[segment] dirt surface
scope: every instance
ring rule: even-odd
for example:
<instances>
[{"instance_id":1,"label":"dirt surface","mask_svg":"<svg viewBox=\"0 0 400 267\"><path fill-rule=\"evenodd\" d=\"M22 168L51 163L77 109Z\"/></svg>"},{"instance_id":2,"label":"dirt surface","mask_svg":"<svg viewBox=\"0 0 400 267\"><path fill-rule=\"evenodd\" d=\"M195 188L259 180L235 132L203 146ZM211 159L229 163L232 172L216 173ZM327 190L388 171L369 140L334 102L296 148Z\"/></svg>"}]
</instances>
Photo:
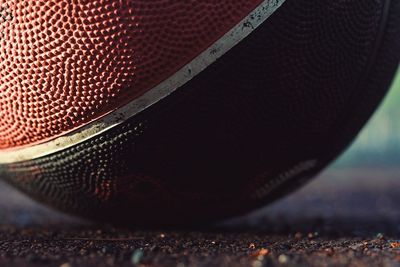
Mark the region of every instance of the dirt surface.
<instances>
[{"instance_id":1,"label":"dirt surface","mask_svg":"<svg viewBox=\"0 0 400 267\"><path fill-rule=\"evenodd\" d=\"M4 184L0 184L0 266L60 266L64 267L85 266L250 266L258 267L265 266L400 266L400 190L400 169L359 168L348 170L331 170L326 172L307 186L294 194L268 207L245 218L240 218L222 225L188 230L138 230L118 229L110 226L94 224L66 216L38 205Z\"/></svg>"}]
</instances>

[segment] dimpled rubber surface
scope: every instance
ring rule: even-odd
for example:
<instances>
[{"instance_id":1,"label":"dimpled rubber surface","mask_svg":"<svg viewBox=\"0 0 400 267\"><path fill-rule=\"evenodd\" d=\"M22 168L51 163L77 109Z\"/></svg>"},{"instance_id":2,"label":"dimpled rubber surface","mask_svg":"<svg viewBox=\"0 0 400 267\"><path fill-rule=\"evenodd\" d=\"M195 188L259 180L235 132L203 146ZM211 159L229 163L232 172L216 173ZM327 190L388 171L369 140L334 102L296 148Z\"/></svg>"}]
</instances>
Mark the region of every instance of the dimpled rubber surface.
<instances>
[{"instance_id":1,"label":"dimpled rubber surface","mask_svg":"<svg viewBox=\"0 0 400 267\"><path fill-rule=\"evenodd\" d=\"M347 1L317 0L289 0L259 28L215 63L174 93L131 119L124 124L86 142L56 154L26 162L5 165L0 168L2 177L36 198L68 211L99 219L129 224L178 224L205 221L243 212L261 205L293 189L317 172L336 156L351 141L379 103L386 91L398 65L400 53L400 1L351 0ZM316 162L306 169L299 168L299 162Z\"/></svg>"},{"instance_id":2,"label":"dimpled rubber surface","mask_svg":"<svg viewBox=\"0 0 400 267\"><path fill-rule=\"evenodd\" d=\"M228 31L259 4L261 0L210 1L180 1L160 0L154 1L132 0L97 0L93 1L77 0L0 0L0 149L11 148L45 141L70 131L118 107L142 94L168 77L200 53Z\"/></svg>"}]
</instances>

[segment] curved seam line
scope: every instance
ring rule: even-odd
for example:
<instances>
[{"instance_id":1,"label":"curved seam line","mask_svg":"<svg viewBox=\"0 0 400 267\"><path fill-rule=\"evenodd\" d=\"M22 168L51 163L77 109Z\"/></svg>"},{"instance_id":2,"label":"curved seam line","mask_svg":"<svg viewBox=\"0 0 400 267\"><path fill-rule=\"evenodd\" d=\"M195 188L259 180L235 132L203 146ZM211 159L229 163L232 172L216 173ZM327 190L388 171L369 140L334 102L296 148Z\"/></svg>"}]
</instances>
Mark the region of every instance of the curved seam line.
<instances>
[{"instance_id":1,"label":"curved seam line","mask_svg":"<svg viewBox=\"0 0 400 267\"><path fill-rule=\"evenodd\" d=\"M174 74L138 98L106 115L98 120L80 128L70 133L47 142L28 147L11 150L0 151L0 164L12 163L30 160L46 156L77 145L103 133L123 123L130 118L136 115L152 105L158 102L188 82L224 55L249 35L269 18L286 0L264 0L254 9L238 23L233 27L217 41L206 49L198 56Z\"/></svg>"}]
</instances>

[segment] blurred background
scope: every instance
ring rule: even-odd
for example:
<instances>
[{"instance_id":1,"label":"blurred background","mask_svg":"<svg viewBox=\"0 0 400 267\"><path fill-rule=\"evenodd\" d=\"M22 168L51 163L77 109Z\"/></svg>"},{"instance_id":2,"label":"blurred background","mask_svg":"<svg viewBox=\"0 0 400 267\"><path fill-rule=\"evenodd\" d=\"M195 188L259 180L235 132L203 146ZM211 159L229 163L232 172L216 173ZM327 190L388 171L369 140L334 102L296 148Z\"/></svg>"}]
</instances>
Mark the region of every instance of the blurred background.
<instances>
[{"instance_id":1,"label":"blurred background","mask_svg":"<svg viewBox=\"0 0 400 267\"><path fill-rule=\"evenodd\" d=\"M384 166L391 167L400 166L400 69L396 78L393 83L391 90L378 110L353 144L342 157L341 156L333 166L335 168L343 168L369 166L369 167L378 166Z\"/></svg>"}]
</instances>

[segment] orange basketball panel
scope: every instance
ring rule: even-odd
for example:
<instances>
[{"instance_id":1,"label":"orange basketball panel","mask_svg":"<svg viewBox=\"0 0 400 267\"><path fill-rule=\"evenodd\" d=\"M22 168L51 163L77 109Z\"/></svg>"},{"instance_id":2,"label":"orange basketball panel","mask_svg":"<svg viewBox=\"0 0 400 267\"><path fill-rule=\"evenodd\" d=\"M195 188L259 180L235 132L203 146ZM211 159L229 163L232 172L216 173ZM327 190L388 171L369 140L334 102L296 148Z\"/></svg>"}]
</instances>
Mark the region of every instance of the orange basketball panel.
<instances>
[{"instance_id":1,"label":"orange basketball panel","mask_svg":"<svg viewBox=\"0 0 400 267\"><path fill-rule=\"evenodd\" d=\"M261 0L177 1L159 0L155 1L137 0L88 0L0 0L1 12L0 23L0 149L9 149L43 142L69 132L98 118L136 98L170 76L226 33L259 4Z\"/></svg>"}]
</instances>

